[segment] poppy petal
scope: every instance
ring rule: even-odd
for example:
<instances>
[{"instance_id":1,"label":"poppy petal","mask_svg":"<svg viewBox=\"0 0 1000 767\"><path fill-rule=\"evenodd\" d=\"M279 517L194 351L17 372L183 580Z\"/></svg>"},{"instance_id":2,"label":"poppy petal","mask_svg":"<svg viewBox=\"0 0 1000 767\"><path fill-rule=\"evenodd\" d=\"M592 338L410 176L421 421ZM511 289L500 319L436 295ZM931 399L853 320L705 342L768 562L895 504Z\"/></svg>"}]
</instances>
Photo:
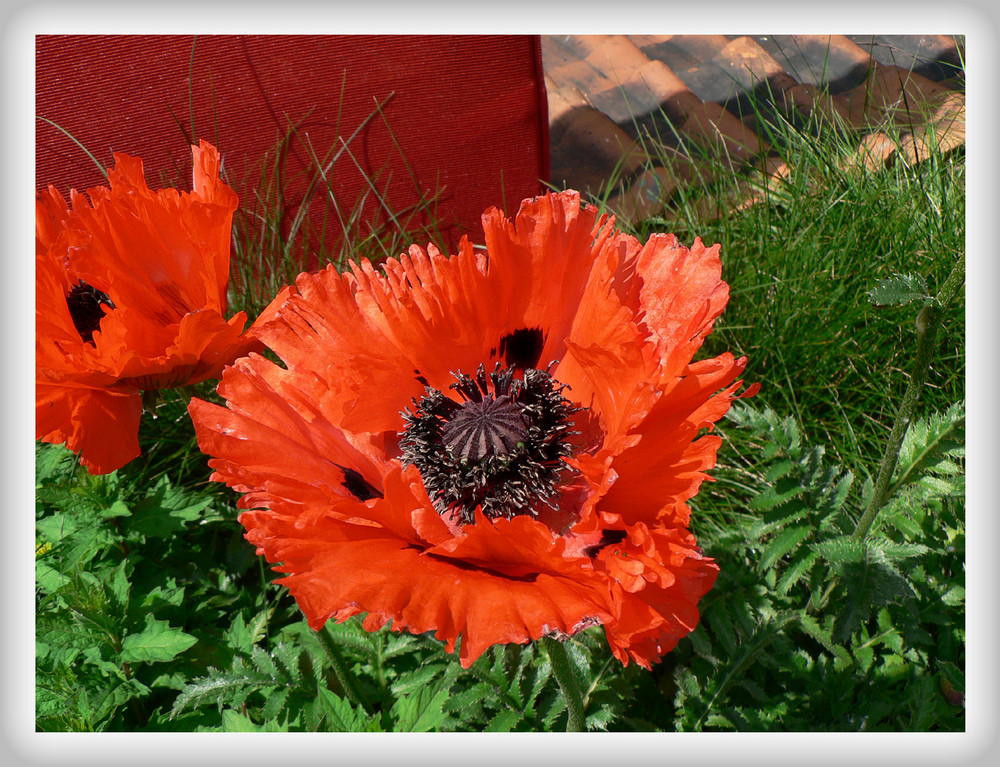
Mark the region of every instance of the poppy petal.
<instances>
[{"instance_id":1,"label":"poppy petal","mask_svg":"<svg viewBox=\"0 0 1000 767\"><path fill-rule=\"evenodd\" d=\"M460 661L465 668L494 643L522 643L552 633L571 634L610 617L609 605L601 605L587 589L570 579L542 574L521 578L454 562L422 552L406 541L365 527L332 522L314 525L304 532L291 520L272 514L245 512L239 519L248 528L248 539L258 545L268 560L284 562L277 570L291 574L280 580L292 592L313 628L319 628L331 617L341 621L355 614L368 613L367 627L378 627L390 621L396 630L406 629L414 633L433 632L451 651L461 635Z\"/></svg>"},{"instance_id":2,"label":"poppy petal","mask_svg":"<svg viewBox=\"0 0 1000 767\"><path fill-rule=\"evenodd\" d=\"M671 515L678 524L686 524L690 511L684 503L696 494L706 476L705 471L714 466L720 438L710 435L697 437L702 429L709 428L727 412L739 383L732 383L745 367L745 360L735 360L727 353L719 358L692 364L683 378L657 402L637 429L642 439L614 459L613 466L619 478L603 498L601 509L622 514L626 520L650 523L661 513Z\"/></svg>"},{"instance_id":3,"label":"poppy petal","mask_svg":"<svg viewBox=\"0 0 1000 767\"><path fill-rule=\"evenodd\" d=\"M139 455L138 428L141 411L141 398L136 394L120 394L101 389L78 386L63 386L42 381L36 381L36 439L55 444L65 443L70 450L81 454L81 461L91 474L105 474L121 467Z\"/></svg>"}]
</instances>

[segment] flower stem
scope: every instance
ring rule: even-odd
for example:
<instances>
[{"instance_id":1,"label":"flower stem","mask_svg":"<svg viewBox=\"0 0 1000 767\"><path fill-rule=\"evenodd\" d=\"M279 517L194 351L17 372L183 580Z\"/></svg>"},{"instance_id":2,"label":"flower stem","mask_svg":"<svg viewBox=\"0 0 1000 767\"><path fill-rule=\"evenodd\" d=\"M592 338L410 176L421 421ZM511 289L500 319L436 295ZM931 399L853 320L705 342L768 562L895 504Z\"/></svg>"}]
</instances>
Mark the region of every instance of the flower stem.
<instances>
[{"instance_id":1,"label":"flower stem","mask_svg":"<svg viewBox=\"0 0 1000 767\"><path fill-rule=\"evenodd\" d=\"M541 642L547 653L555 676L567 705L568 715L567 732L581 732L585 730L584 705L580 689L563 645L560 641L547 637L543 637Z\"/></svg>"},{"instance_id":2,"label":"flower stem","mask_svg":"<svg viewBox=\"0 0 1000 767\"><path fill-rule=\"evenodd\" d=\"M929 370L935 348L936 335L945 311L965 282L965 257L964 252L943 285L936 298L924 306L917 318L918 347L909 383L902 399L880 466L871 499L852 535L853 540L859 541L864 539L871 527L877 514L888 499L891 480L897 464L901 445L913 416Z\"/></svg>"},{"instance_id":3,"label":"flower stem","mask_svg":"<svg viewBox=\"0 0 1000 767\"><path fill-rule=\"evenodd\" d=\"M354 677L348 669L337 647L329 633L328 627L324 627L315 633L319 641L348 700L355 705L360 705L367 711L371 712L371 706L357 688Z\"/></svg>"}]
</instances>

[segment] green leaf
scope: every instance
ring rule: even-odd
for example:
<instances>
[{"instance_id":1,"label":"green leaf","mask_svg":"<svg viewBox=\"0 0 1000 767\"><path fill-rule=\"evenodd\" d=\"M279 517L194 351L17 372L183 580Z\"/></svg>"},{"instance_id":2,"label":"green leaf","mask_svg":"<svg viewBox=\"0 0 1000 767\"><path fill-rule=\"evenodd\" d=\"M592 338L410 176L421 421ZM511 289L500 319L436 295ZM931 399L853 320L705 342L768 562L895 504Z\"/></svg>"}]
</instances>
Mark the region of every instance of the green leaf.
<instances>
[{"instance_id":1,"label":"green leaf","mask_svg":"<svg viewBox=\"0 0 1000 767\"><path fill-rule=\"evenodd\" d=\"M907 543L897 543L887 539L870 536L866 540L868 551L868 558L872 561L893 561L926 555L930 550L927 546L921 544Z\"/></svg>"},{"instance_id":2,"label":"green leaf","mask_svg":"<svg viewBox=\"0 0 1000 767\"><path fill-rule=\"evenodd\" d=\"M196 642L196 638L178 629L171 628L167 622L147 616L146 625L141 633L126 636L122 643L121 660L125 662L160 662L169 660L190 648Z\"/></svg>"},{"instance_id":3,"label":"green leaf","mask_svg":"<svg viewBox=\"0 0 1000 767\"><path fill-rule=\"evenodd\" d=\"M799 552L785 570L781 578L776 587L776 591L779 595L783 596L806 575L809 573L818 558L814 552Z\"/></svg>"},{"instance_id":4,"label":"green leaf","mask_svg":"<svg viewBox=\"0 0 1000 767\"><path fill-rule=\"evenodd\" d=\"M840 610L837 615L833 633L833 641L843 644L858 627L872 612L888 604L912 598L914 594L913 588L907 579L889 562L865 562L863 563L848 563L842 568L843 580L846 592L840 600Z\"/></svg>"},{"instance_id":5,"label":"green leaf","mask_svg":"<svg viewBox=\"0 0 1000 767\"><path fill-rule=\"evenodd\" d=\"M40 561L36 563L35 574L35 579L36 587L46 593L54 593L71 581L71 579L58 571L44 561Z\"/></svg>"},{"instance_id":6,"label":"green leaf","mask_svg":"<svg viewBox=\"0 0 1000 767\"><path fill-rule=\"evenodd\" d=\"M895 274L883 280L867 293L871 303L877 306L902 306L914 300L931 300L925 280L919 274Z\"/></svg>"},{"instance_id":7,"label":"green leaf","mask_svg":"<svg viewBox=\"0 0 1000 767\"><path fill-rule=\"evenodd\" d=\"M489 685L484 682L477 682L467 689L453 692L444 706L444 711L453 715L463 722L480 720L484 709L488 703L492 709L504 706L504 702L500 701Z\"/></svg>"},{"instance_id":8,"label":"green leaf","mask_svg":"<svg viewBox=\"0 0 1000 767\"><path fill-rule=\"evenodd\" d=\"M772 484L784 477L798 467L798 463L789 459L785 459L776 462L767 467L764 474L764 478L767 482Z\"/></svg>"},{"instance_id":9,"label":"green leaf","mask_svg":"<svg viewBox=\"0 0 1000 767\"><path fill-rule=\"evenodd\" d=\"M76 462L75 455L64 446L39 442L36 442L36 458L35 462L36 480L36 488L40 487L52 479L61 477L75 468Z\"/></svg>"},{"instance_id":10,"label":"green leaf","mask_svg":"<svg viewBox=\"0 0 1000 767\"><path fill-rule=\"evenodd\" d=\"M355 707L347 700L338 696L327 688L318 688L318 699L329 731L342 732L379 732L383 731L376 716L367 714L361 707Z\"/></svg>"},{"instance_id":11,"label":"green leaf","mask_svg":"<svg viewBox=\"0 0 1000 767\"><path fill-rule=\"evenodd\" d=\"M113 573L108 583L109 589L109 602L111 607L114 612L120 615L124 615L128 608L131 586L128 576L129 564L128 560L123 560Z\"/></svg>"},{"instance_id":12,"label":"green leaf","mask_svg":"<svg viewBox=\"0 0 1000 767\"><path fill-rule=\"evenodd\" d=\"M144 498L134 504L130 524L130 530L151 537L170 537L183 530L187 524L202 518L204 510L212 504L214 497L193 493L183 488L173 486L165 475L147 492Z\"/></svg>"},{"instance_id":13,"label":"green leaf","mask_svg":"<svg viewBox=\"0 0 1000 767\"><path fill-rule=\"evenodd\" d=\"M778 483L776 487L768 487L762 493L750 499L749 508L756 511L768 511L784 504L801 495L804 489L800 482L786 478Z\"/></svg>"},{"instance_id":14,"label":"green leaf","mask_svg":"<svg viewBox=\"0 0 1000 767\"><path fill-rule=\"evenodd\" d=\"M411 694L397 699L390 712L397 724L396 729L401 731L424 732L440 729L450 718L442 709L449 697L450 689L458 673L457 664L448 666L442 679L435 684L422 687L416 690Z\"/></svg>"},{"instance_id":15,"label":"green leaf","mask_svg":"<svg viewBox=\"0 0 1000 767\"><path fill-rule=\"evenodd\" d=\"M262 725L258 725L238 711L231 709L225 709L222 713L222 722L221 731L233 733L268 732L288 732L287 726L276 723L272 721L267 721Z\"/></svg>"},{"instance_id":16,"label":"green leaf","mask_svg":"<svg viewBox=\"0 0 1000 767\"><path fill-rule=\"evenodd\" d=\"M946 605L951 607L962 606L965 602L965 588L961 586L953 586L946 591L941 597L942 602Z\"/></svg>"},{"instance_id":17,"label":"green leaf","mask_svg":"<svg viewBox=\"0 0 1000 767\"><path fill-rule=\"evenodd\" d=\"M849 564L863 562L868 554L864 543L853 540L848 536L842 536L817 543L812 545L812 549L825 560L835 565L841 566Z\"/></svg>"},{"instance_id":18,"label":"green leaf","mask_svg":"<svg viewBox=\"0 0 1000 767\"><path fill-rule=\"evenodd\" d=\"M965 675L956 665L948 661L943 661L939 660L937 663L938 669L944 679L958 692L965 692L966 686Z\"/></svg>"},{"instance_id":19,"label":"green leaf","mask_svg":"<svg viewBox=\"0 0 1000 767\"><path fill-rule=\"evenodd\" d=\"M914 732L925 732L931 729L935 720L935 699L938 694L934 680L929 675L916 680L916 684L911 686L911 702L912 716L909 731Z\"/></svg>"},{"instance_id":20,"label":"green leaf","mask_svg":"<svg viewBox=\"0 0 1000 767\"><path fill-rule=\"evenodd\" d=\"M811 525L804 524L787 528L772 540L765 550L758 565L759 571L765 571L769 569L780 559L792 551L813 532Z\"/></svg>"},{"instance_id":21,"label":"green leaf","mask_svg":"<svg viewBox=\"0 0 1000 767\"><path fill-rule=\"evenodd\" d=\"M414 690L430 685L433 680L444 672L447 666L443 664L428 664L410 672L401 674L391 685L392 692L397 697L409 694Z\"/></svg>"},{"instance_id":22,"label":"green leaf","mask_svg":"<svg viewBox=\"0 0 1000 767\"><path fill-rule=\"evenodd\" d=\"M220 711L225 701L244 700L253 690L275 685L273 680L266 675L246 667L241 657L237 656L233 661L231 670L221 671L210 666L208 675L198 678L185 686L174 702L171 711L171 718L175 717L189 705L200 705L203 700L210 699L215 701Z\"/></svg>"},{"instance_id":23,"label":"green leaf","mask_svg":"<svg viewBox=\"0 0 1000 767\"><path fill-rule=\"evenodd\" d=\"M935 413L924 419L918 419L909 425L901 447L891 492L896 493L900 488L930 472L940 471L939 464L944 463L944 473L953 474L954 462L950 459L965 456L965 403L961 402L953 405L943 413ZM941 487L942 496L952 492L950 484L943 483Z\"/></svg>"},{"instance_id":24,"label":"green leaf","mask_svg":"<svg viewBox=\"0 0 1000 767\"><path fill-rule=\"evenodd\" d=\"M511 732L516 725L523 719L519 712L509 709L504 709L491 719L483 730L485 732Z\"/></svg>"},{"instance_id":25,"label":"green leaf","mask_svg":"<svg viewBox=\"0 0 1000 767\"><path fill-rule=\"evenodd\" d=\"M268 695L264 705L261 710L261 716L265 721L273 719L281 712L285 705L291 688L285 687L281 687L274 690Z\"/></svg>"},{"instance_id":26,"label":"green leaf","mask_svg":"<svg viewBox=\"0 0 1000 767\"><path fill-rule=\"evenodd\" d=\"M850 661L850 654L842 647L834 641L829 630L823 627L810 615L804 614L798 618L799 625L804 633L811 637L818 642L830 653L843 661Z\"/></svg>"}]
</instances>

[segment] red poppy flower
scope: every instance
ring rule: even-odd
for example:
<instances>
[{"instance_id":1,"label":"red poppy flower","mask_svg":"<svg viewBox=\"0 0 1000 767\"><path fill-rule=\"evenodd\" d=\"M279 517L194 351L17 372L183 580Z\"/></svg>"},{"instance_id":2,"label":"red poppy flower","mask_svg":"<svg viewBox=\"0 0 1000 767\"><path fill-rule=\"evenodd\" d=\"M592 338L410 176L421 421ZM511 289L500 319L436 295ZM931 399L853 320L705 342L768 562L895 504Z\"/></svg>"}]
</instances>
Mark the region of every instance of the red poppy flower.
<instances>
[{"instance_id":1,"label":"red poppy flower","mask_svg":"<svg viewBox=\"0 0 1000 767\"><path fill-rule=\"evenodd\" d=\"M70 207L54 186L36 194L36 437L47 442L64 443L79 454L91 473L108 473L139 455L138 431L142 392L195 383L218 376L225 364L261 345L243 332L247 316L241 312L225 320L232 216L238 204L237 194L219 179L220 154L208 142L194 148L193 192L170 190L152 191L146 186L141 159L115 153L116 166L108 171L110 186L88 189L89 198L72 190Z\"/></svg>"},{"instance_id":2,"label":"red poppy flower","mask_svg":"<svg viewBox=\"0 0 1000 767\"><path fill-rule=\"evenodd\" d=\"M225 370L218 388L228 408L193 399L189 407L201 449L212 457L213 477L239 491L246 536L276 568L314 628L364 612L368 631L391 622L393 629L435 633L451 650L461 635L460 662L468 667L489 645L571 635L590 625L602 625L616 658L649 667L698 624L697 601L711 588L718 570L688 531L689 501L714 463L720 437L702 434L729 409L746 362L729 354L692 363L692 358L728 300L717 247L683 246L671 235L654 235L645 245L618 231L573 191L526 200L513 222L493 208L483 216L487 254L475 252L466 239L454 258L416 247L378 273L366 261L345 273L303 274L259 334L285 366L252 353Z\"/></svg>"}]
</instances>

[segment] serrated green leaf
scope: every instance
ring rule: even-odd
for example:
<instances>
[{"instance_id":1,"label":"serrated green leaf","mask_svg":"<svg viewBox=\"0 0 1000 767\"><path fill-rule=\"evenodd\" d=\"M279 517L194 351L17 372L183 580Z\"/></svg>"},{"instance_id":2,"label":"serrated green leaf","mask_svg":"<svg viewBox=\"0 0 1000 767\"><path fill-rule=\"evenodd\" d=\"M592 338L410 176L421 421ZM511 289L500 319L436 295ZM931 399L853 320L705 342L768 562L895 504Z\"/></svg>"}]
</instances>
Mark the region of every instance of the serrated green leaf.
<instances>
[{"instance_id":1,"label":"serrated green leaf","mask_svg":"<svg viewBox=\"0 0 1000 767\"><path fill-rule=\"evenodd\" d=\"M756 511L768 511L789 502L802 494L804 488L797 482L791 483L785 482L785 486L780 490L774 487L767 488L761 493L749 500L749 509Z\"/></svg>"},{"instance_id":2,"label":"serrated green leaf","mask_svg":"<svg viewBox=\"0 0 1000 767\"><path fill-rule=\"evenodd\" d=\"M809 524L790 527L784 530L770 542L764 552L758 565L759 571L765 571L769 569L780 559L788 554L811 535L813 529Z\"/></svg>"},{"instance_id":3,"label":"serrated green leaf","mask_svg":"<svg viewBox=\"0 0 1000 767\"><path fill-rule=\"evenodd\" d=\"M173 486L165 475L150 489L143 498L134 504L130 526L131 530L150 537L170 537L184 529L187 524L201 518L203 511L213 503L213 497L194 493L182 487Z\"/></svg>"},{"instance_id":4,"label":"serrated green leaf","mask_svg":"<svg viewBox=\"0 0 1000 767\"><path fill-rule=\"evenodd\" d=\"M326 631L331 640L361 655L368 663L373 665L377 663L376 652L376 644L379 634L375 632L367 632L361 626L357 616L342 622L328 621L322 630Z\"/></svg>"},{"instance_id":5,"label":"serrated green leaf","mask_svg":"<svg viewBox=\"0 0 1000 767\"><path fill-rule=\"evenodd\" d=\"M842 566L847 564L863 562L868 554L865 545L847 536L842 536L817 543L810 546L818 555L830 563Z\"/></svg>"},{"instance_id":6,"label":"serrated green leaf","mask_svg":"<svg viewBox=\"0 0 1000 767\"><path fill-rule=\"evenodd\" d=\"M227 643L232 649L245 653L249 653L254 644L248 630L244 619L242 613L237 613L225 635Z\"/></svg>"},{"instance_id":7,"label":"serrated green leaf","mask_svg":"<svg viewBox=\"0 0 1000 767\"><path fill-rule=\"evenodd\" d=\"M945 497L961 495L963 491L964 484L960 477L955 481L936 476L923 476L918 481L921 486L932 492L938 497Z\"/></svg>"},{"instance_id":8,"label":"serrated green leaf","mask_svg":"<svg viewBox=\"0 0 1000 767\"><path fill-rule=\"evenodd\" d=\"M829 507L835 511L841 508L849 495L855 479L854 475L850 472L844 472L832 485L833 491L829 499Z\"/></svg>"},{"instance_id":9,"label":"serrated green leaf","mask_svg":"<svg viewBox=\"0 0 1000 767\"><path fill-rule=\"evenodd\" d=\"M780 580L776 586L776 592L782 596L786 595L790 589L796 585L804 576L808 574L818 558L814 552L808 551L804 552L800 551L796 555L785 570Z\"/></svg>"},{"instance_id":10,"label":"serrated green leaf","mask_svg":"<svg viewBox=\"0 0 1000 767\"><path fill-rule=\"evenodd\" d=\"M265 729L257 725L251 720L239 712L228 708L222 712L222 720L221 731L231 733L253 733L266 731Z\"/></svg>"},{"instance_id":11,"label":"serrated green leaf","mask_svg":"<svg viewBox=\"0 0 1000 767\"><path fill-rule=\"evenodd\" d=\"M377 718L366 713L362 708L352 706L350 702L338 696L328 689L319 687L318 697L321 704L327 730L337 732L378 732L382 731Z\"/></svg>"},{"instance_id":12,"label":"serrated green leaf","mask_svg":"<svg viewBox=\"0 0 1000 767\"><path fill-rule=\"evenodd\" d=\"M170 660L195 644L196 638L178 629L171 628L167 622L147 616L146 626L141 633L127 635L122 642L121 658L122 662L160 662Z\"/></svg>"},{"instance_id":13,"label":"serrated green leaf","mask_svg":"<svg viewBox=\"0 0 1000 767\"><path fill-rule=\"evenodd\" d=\"M784 477L798 466L797 462L788 459L784 459L768 466L764 473L764 477L767 482L772 484Z\"/></svg>"},{"instance_id":14,"label":"serrated green leaf","mask_svg":"<svg viewBox=\"0 0 1000 767\"><path fill-rule=\"evenodd\" d=\"M784 528L808 517L810 511L803 503L793 503L766 512L760 520L751 526L746 535L751 540L758 540L778 528Z\"/></svg>"},{"instance_id":15,"label":"serrated green leaf","mask_svg":"<svg viewBox=\"0 0 1000 767\"><path fill-rule=\"evenodd\" d=\"M932 298L929 294L925 280L919 274L896 274L882 280L866 294L875 306L901 306L914 300L928 300Z\"/></svg>"},{"instance_id":16,"label":"serrated green leaf","mask_svg":"<svg viewBox=\"0 0 1000 767\"><path fill-rule=\"evenodd\" d=\"M889 561L878 562L848 563L842 569L842 582L845 588L845 593L839 600L839 610L832 635L833 640L839 644L844 644L849 637L870 614L888 604L914 597L913 588L903 575Z\"/></svg>"},{"instance_id":17,"label":"serrated green leaf","mask_svg":"<svg viewBox=\"0 0 1000 767\"><path fill-rule=\"evenodd\" d=\"M562 714L566 709L566 703L565 698L560 695L551 695L542 699L541 704L538 709L543 729L547 731L551 730L555 722Z\"/></svg>"},{"instance_id":18,"label":"serrated green leaf","mask_svg":"<svg viewBox=\"0 0 1000 767\"><path fill-rule=\"evenodd\" d=\"M937 665L938 669L944 679L958 692L965 692L966 686L965 674L954 664L948 661L938 660Z\"/></svg>"},{"instance_id":19,"label":"serrated green leaf","mask_svg":"<svg viewBox=\"0 0 1000 767\"><path fill-rule=\"evenodd\" d=\"M144 594L140 603L141 609L146 612L154 612L161 607L177 607L183 603L185 591L184 587L179 587L174 578L166 578L162 585L155 586Z\"/></svg>"},{"instance_id":20,"label":"serrated green leaf","mask_svg":"<svg viewBox=\"0 0 1000 767\"><path fill-rule=\"evenodd\" d=\"M520 713L510 709L504 709L491 719L483 730L485 732L511 732L516 725L523 719Z\"/></svg>"},{"instance_id":21,"label":"serrated green leaf","mask_svg":"<svg viewBox=\"0 0 1000 767\"><path fill-rule=\"evenodd\" d=\"M955 586L948 589L941 597L941 599L944 604L952 607L964 605L965 601L965 588L961 586Z\"/></svg>"},{"instance_id":22,"label":"serrated green leaf","mask_svg":"<svg viewBox=\"0 0 1000 767\"><path fill-rule=\"evenodd\" d=\"M860 670L867 673L871 666L875 656L874 648L869 644L863 644L854 645L853 652L858 664Z\"/></svg>"},{"instance_id":23,"label":"serrated green leaf","mask_svg":"<svg viewBox=\"0 0 1000 767\"><path fill-rule=\"evenodd\" d=\"M63 445L35 442L35 458L36 488L56 477L61 477L74 469L76 462L74 454Z\"/></svg>"},{"instance_id":24,"label":"serrated green leaf","mask_svg":"<svg viewBox=\"0 0 1000 767\"><path fill-rule=\"evenodd\" d=\"M123 560L120 564L113 572L111 576L108 580L108 588L109 602L114 612L120 615L124 615L128 608L131 585L127 574L128 566L128 560Z\"/></svg>"},{"instance_id":25,"label":"serrated green leaf","mask_svg":"<svg viewBox=\"0 0 1000 767\"><path fill-rule=\"evenodd\" d=\"M287 684L297 684L300 680L299 656L300 652L299 647L283 642L279 642L272 652L271 656L278 671L279 679Z\"/></svg>"},{"instance_id":26,"label":"serrated green leaf","mask_svg":"<svg viewBox=\"0 0 1000 767\"><path fill-rule=\"evenodd\" d=\"M404 633L390 632L385 635L386 643L382 653L383 659L390 659L411 652L418 647L420 641L418 637L408 633Z\"/></svg>"},{"instance_id":27,"label":"serrated green leaf","mask_svg":"<svg viewBox=\"0 0 1000 767\"><path fill-rule=\"evenodd\" d=\"M963 456L965 451L965 404L960 402L953 405L943 413L934 413L924 419L916 419L908 428L899 452L899 457L890 491L893 495L902 487L916 480L929 471L941 460Z\"/></svg>"},{"instance_id":28,"label":"serrated green leaf","mask_svg":"<svg viewBox=\"0 0 1000 767\"><path fill-rule=\"evenodd\" d=\"M223 671L210 667L208 675L198 678L186 685L174 702L171 711L171 717L175 717L189 705L197 706L204 700L209 699L214 700L220 709L227 698L235 696L238 691L248 689L257 689L274 684L270 678L244 666L242 658L234 658L232 670Z\"/></svg>"},{"instance_id":29,"label":"serrated green leaf","mask_svg":"<svg viewBox=\"0 0 1000 767\"><path fill-rule=\"evenodd\" d=\"M866 541L869 559L873 561L890 561L922 556L931 550L925 545L912 543L898 543L882 538L871 536Z\"/></svg>"},{"instance_id":30,"label":"serrated green leaf","mask_svg":"<svg viewBox=\"0 0 1000 767\"><path fill-rule=\"evenodd\" d=\"M276 680L283 676L279 671L271 655L269 654L260 647L255 645L251 649L251 660L258 671L271 679Z\"/></svg>"},{"instance_id":31,"label":"serrated green leaf","mask_svg":"<svg viewBox=\"0 0 1000 767\"><path fill-rule=\"evenodd\" d=\"M916 690L911 689L911 695L912 723L909 729L910 732L925 732L931 729L935 719L935 703L936 691L934 681L930 676L917 679Z\"/></svg>"},{"instance_id":32,"label":"serrated green leaf","mask_svg":"<svg viewBox=\"0 0 1000 767\"><path fill-rule=\"evenodd\" d=\"M733 621L729 611L730 605L724 600L713 603L713 609L705 612L702 618L711 630L711 634L721 642L723 648L730 653L734 652L740 644L733 627Z\"/></svg>"},{"instance_id":33,"label":"serrated green leaf","mask_svg":"<svg viewBox=\"0 0 1000 767\"><path fill-rule=\"evenodd\" d=\"M912 497L912 492L910 488L904 488L900 495L893 496L879 514L884 523L890 525L901 533L908 539L916 539L922 537L922 527L911 515L915 511L919 512L923 510L913 505L921 503Z\"/></svg>"},{"instance_id":34,"label":"serrated green leaf","mask_svg":"<svg viewBox=\"0 0 1000 767\"><path fill-rule=\"evenodd\" d=\"M390 711L396 723L396 730L412 732L426 732L440 729L450 718L443 708L448 699L451 687L458 672L456 664L446 667L445 675L435 684L422 687L410 694L396 700Z\"/></svg>"},{"instance_id":35,"label":"serrated green leaf","mask_svg":"<svg viewBox=\"0 0 1000 767\"><path fill-rule=\"evenodd\" d=\"M586 715L585 720L585 730L607 730L608 725L615 719L615 711L609 707L604 707L596 710Z\"/></svg>"},{"instance_id":36,"label":"serrated green leaf","mask_svg":"<svg viewBox=\"0 0 1000 767\"><path fill-rule=\"evenodd\" d=\"M401 673L391 685L392 692L396 697L408 694L414 690L428 685L446 669L446 664L429 664L418 668L411 672Z\"/></svg>"},{"instance_id":37,"label":"serrated green leaf","mask_svg":"<svg viewBox=\"0 0 1000 767\"><path fill-rule=\"evenodd\" d=\"M810 615L804 614L799 617L798 621L799 625L803 632L818 642L831 654L843 661L850 661L850 655L844 648L834 642L830 631L822 626Z\"/></svg>"},{"instance_id":38,"label":"serrated green leaf","mask_svg":"<svg viewBox=\"0 0 1000 767\"><path fill-rule=\"evenodd\" d=\"M38 588L43 592L50 594L56 592L72 580L54 568L44 561L36 562L35 573L35 578L36 588Z\"/></svg>"},{"instance_id":39,"label":"serrated green leaf","mask_svg":"<svg viewBox=\"0 0 1000 767\"><path fill-rule=\"evenodd\" d=\"M284 707L291 689L287 687L280 687L270 692L261 710L261 718L266 721L276 718Z\"/></svg>"},{"instance_id":40,"label":"serrated green leaf","mask_svg":"<svg viewBox=\"0 0 1000 767\"><path fill-rule=\"evenodd\" d=\"M496 708L504 704L497 700L490 685L484 682L478 682L467 689L453 693L449 698L444 707L445 711L455 714L464 720L476 716L483 707L484 702L491 702Z\"/></svg>"}]
</instances>

